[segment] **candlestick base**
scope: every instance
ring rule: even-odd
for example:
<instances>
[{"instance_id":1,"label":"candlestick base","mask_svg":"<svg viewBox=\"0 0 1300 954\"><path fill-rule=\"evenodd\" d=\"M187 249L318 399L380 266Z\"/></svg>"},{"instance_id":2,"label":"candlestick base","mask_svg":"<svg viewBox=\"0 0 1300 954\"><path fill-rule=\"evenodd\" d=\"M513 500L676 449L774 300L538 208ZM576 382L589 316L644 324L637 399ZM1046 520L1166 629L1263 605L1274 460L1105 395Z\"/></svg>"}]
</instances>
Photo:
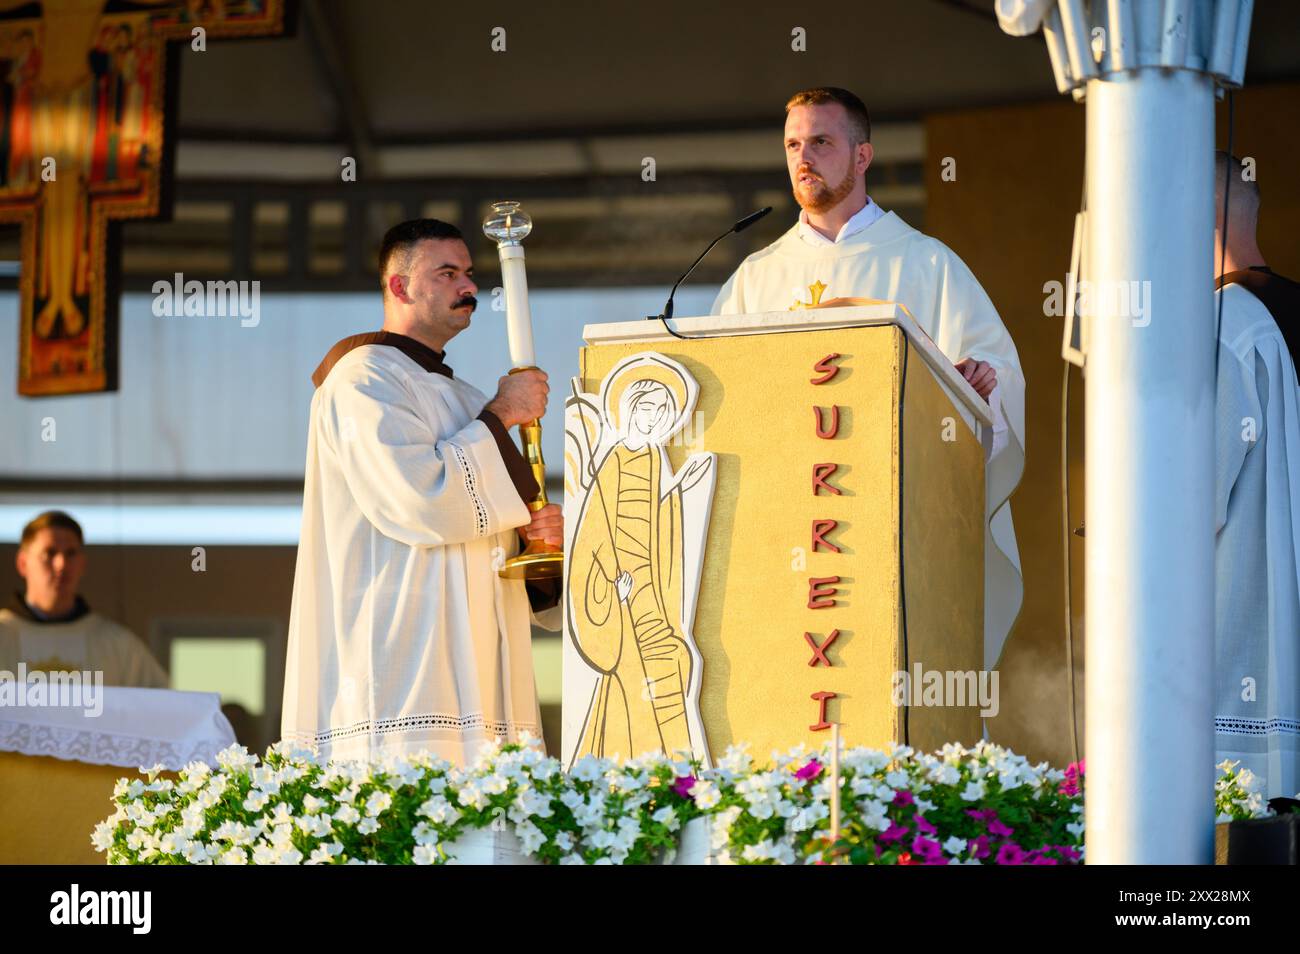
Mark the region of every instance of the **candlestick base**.
<instances>
[{"instance_id":1,"label":"candlestick base","mask_svg":"<svg viewBox=\"0 0 1300 954\"><path fill-rule=\"evenodd\" d=\"M541 541L535 540L530 542L524 551L506 561L505 566L498 572L503 579L520 579L528 581L555 579L561 578L563 574L563 551L549 547Z\"/></svg>"}]
</instances>

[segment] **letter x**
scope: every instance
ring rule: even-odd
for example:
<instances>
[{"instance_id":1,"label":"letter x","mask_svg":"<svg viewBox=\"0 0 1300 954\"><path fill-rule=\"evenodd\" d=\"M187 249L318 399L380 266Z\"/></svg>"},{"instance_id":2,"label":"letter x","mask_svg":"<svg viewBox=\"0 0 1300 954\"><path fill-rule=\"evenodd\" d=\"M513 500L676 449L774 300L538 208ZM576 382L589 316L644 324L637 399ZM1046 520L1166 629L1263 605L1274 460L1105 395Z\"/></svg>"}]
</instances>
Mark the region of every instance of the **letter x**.
<instances>
[{"instance_id":1,"label":"letter x","mask_svg":"<svg viewBox=\"0 0 1300 954\"><path fill-rule=\"evenodd\" d=\"M805 632L804 637L814 654L807 664L811 667L821 664L831 668L832 664L825 654L827 649L833 644L840 634L840 630L836 629L828 634L824 641L818 644L811 633Z\"/></svg>"}]
</instances>

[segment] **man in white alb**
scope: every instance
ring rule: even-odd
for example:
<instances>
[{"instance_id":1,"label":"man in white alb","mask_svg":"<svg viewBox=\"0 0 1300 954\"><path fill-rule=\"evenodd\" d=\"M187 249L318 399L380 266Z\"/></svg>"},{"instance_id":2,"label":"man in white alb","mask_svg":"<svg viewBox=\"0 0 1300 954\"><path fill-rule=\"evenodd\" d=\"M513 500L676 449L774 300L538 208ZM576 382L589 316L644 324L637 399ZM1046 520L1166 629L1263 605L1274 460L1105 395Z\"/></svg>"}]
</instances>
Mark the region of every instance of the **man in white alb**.
<instances>
[{"instance_id":1,"label":"man in white alb","mask_svg":"<svg viewBox=\"0 0 1300 954\"><path fill-rule=\"evenodd\" d=\"M544 372L533 370L502 377L492 400L454 375L444 360L446 343L469 325L476 303L471 254L458 228L425 218L397 225L386 234L380 253L384 330L348 337L332 348L314 374L302 522L291 613L282 725L284 740L316 746L324 758L349 759L425 751L464 764L488 740L542 734L532 669L530 621L559 630L558 587L543 589L500 578L497 570L526 538L562 543L562 518L555 504L531 514L526 504L539 489L506 428L543 416L548 389Z\"/></svg>"},{"instance_id":2,"label":"man in white alb","mask_svg":"<svg viewBox=\"0 0 1300 954\"><path fill-rule=\"evenodd\" d=\"M26 672L99 672L105 685L150 688L168 688L169 678L142 641L126 628L92 610L77 590L88 562L81 525L67 513L55 510L39 514L23 528L15 563L24 588L15 594L10 607L0 608L0 671L17 674L21 664Z\"/></svg>"},{"instance_id":3,"label":"man in white alb","mask_svg":"<svg viewBox=\"0 0 1300 954\"><path fill-rule=\"evenodd\" d=\"M894 213L881 210L866 194L866 173L873 156L868 112L860 99L848 90L828 87L801 91L787 102L784 146L794 196L802 210L798 222L775 243L747 258L725 284L712 308L714 315L788 310L795 299L871 298L901 303L990 406L994 417L991 453L986 463L987 531L985 545L985 666L993 669L1020 607L1023 592L1019 560L1008 498L1020 480L1024 459L1024 380L1016 348L988 297L964 263L942 243L911 228Z\"/></svg>"},{"instance_id":4,"label":"man in white alb","mask_svg":"<svg viewBox=\"0 0 1300 954\"><path fill-rule=\"evenodd\" d=\"M1218 357L1216 409L1216 523L1215 731L1217 759L1238 761L1260 779L1266 797L1295 796L1300 786L1300 508L1300 400L1295 359L1300 340L1300 285L1270 271L1255 240L1261 192L1256 182L1244 174L1242 162L1221 152L1216 155L1216 272L1222 309ZM1226 248L1220 257L1225 183L1229 174Z\"/></svg>"}]
</instances>

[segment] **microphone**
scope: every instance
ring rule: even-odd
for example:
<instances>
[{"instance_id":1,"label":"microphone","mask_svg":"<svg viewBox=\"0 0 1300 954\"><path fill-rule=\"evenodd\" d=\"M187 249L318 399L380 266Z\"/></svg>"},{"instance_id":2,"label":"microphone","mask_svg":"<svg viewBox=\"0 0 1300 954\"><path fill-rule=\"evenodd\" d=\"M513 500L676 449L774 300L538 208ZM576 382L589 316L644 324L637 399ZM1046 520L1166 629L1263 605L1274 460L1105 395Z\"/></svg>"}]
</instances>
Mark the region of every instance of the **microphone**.
<instances>
[{"instance_id":1,"label":"microphone","mask_svg":"<svg viewBox=\"0 0 1300 954\"><path fill-rule=\"evenodd\" d=\"M769 206L750 214L738 221L725 232L711 242L673 286L671 290L662 313L657 316L647 316L647 320L660 320L664 322L665 329L676 337L684 338L667 325L667 321L673 316L674 298L676 290L695 269L712 248L728 236L743 231L774 210Z\"/></svg>"}]
</instances>

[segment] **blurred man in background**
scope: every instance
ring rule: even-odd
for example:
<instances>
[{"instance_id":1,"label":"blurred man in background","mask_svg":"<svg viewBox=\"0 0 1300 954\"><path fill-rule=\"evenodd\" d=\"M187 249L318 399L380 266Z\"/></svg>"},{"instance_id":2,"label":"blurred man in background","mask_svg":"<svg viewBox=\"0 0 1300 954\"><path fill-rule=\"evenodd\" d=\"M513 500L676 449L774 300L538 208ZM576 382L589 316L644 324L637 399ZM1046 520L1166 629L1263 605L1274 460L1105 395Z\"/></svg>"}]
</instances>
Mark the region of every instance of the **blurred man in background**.
<instances>
[{"instance_id":1,"label":"blurred man in background","mask_svg":"<svg viewBox=\"0 0 1300 954\"><path fill-rule=\"evenodd\" d=\"M120 625L92 611L77 591L87 564L82 527L69 515L61 511L46 511L25 525L16 559L17 571L24 584L8 608L0 609L0 670L17 673L21 662L28 672L102 672L104 685L167 688L169 678L141 640Z\"/></svg>"}]
</instances>

